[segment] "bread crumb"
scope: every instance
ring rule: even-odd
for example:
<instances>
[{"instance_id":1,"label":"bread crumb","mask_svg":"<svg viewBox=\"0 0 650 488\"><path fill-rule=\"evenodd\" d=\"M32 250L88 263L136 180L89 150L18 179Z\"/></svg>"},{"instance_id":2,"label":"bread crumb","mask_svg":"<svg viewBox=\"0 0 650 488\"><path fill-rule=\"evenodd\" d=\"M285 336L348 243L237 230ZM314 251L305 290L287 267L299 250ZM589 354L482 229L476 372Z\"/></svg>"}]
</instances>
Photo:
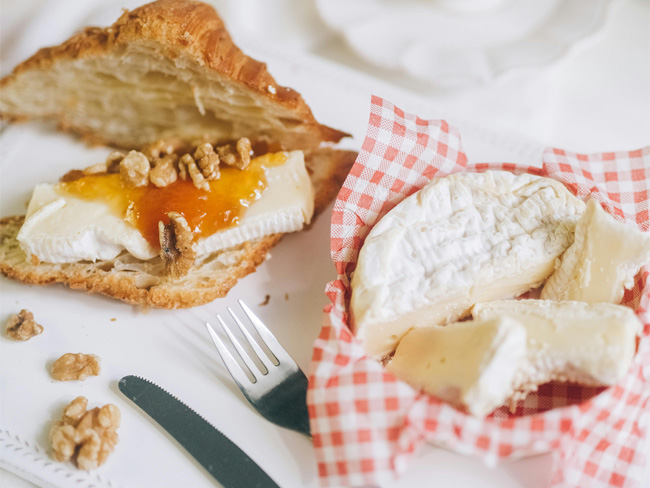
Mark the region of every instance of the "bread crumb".
<instances>
[{"instance_id":1,"label":"bread crumb","mask_svg":"<svg viewBox=\"0 0 650 488\"><path fill-rule=\"evenodd\" d=\"M285 300L289 300L289 293L285 293Z\"/></svg>"},{"instance_id":2,"label":"bread crumb","mask_svg":"<svg viewBox=\"0 0 650 488\"><path fill-rule=\"evenodd\" d=\"M112 322L114 322L118 319L114 318L110 318L111 323Z\"/></svg>"},{"instance_id":3,"label":"bread crumb","mask_svg":"<svg viewBox=\"0 0 650 488\"><path fill-rule=\"evenodd\" d=\"M258 304L260 305L257 306L264 306L269 304L271 296L268 294L266 294L265 297L264 301Z\"/></svg>"}]
</instances>

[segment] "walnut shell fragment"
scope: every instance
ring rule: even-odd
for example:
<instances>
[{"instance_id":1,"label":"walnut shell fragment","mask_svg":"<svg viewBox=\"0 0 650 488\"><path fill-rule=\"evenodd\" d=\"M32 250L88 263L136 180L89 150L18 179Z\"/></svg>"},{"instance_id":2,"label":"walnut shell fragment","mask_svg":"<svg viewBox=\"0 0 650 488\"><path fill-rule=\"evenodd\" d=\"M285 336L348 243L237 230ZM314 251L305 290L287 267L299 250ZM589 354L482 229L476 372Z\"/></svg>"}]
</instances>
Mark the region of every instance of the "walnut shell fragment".
<instances>
[{"instance_id":1,"label":"walnut shell fragment","mask_svg":"<svg viewBox=\"0 0 650 488\"><path fill-rule=\"evenodd\" d=\"M17 314L11 315L8 320L5 332L7 336L15 340L25 341L43 332L43 327L35 321L33 315L30 311L23 309Z\"/></svg>"},{"instance_id":2,"label":"walnut shell fragment","mask_svg":"<svg viewBox=\"0 0 650 488\"><path fill-rule=\"evenodd\" d=\"M195 246L193 242L193 234L186 219L178 213L171 211L168 215L170 219L170 223L166 226L161 220L159 223L159 240L161 248L161 257L165 263L165 270L167 275L173 279L179 278L188 274L188 273L193 266L197 255Z\"/></svg>"}]
</instances>

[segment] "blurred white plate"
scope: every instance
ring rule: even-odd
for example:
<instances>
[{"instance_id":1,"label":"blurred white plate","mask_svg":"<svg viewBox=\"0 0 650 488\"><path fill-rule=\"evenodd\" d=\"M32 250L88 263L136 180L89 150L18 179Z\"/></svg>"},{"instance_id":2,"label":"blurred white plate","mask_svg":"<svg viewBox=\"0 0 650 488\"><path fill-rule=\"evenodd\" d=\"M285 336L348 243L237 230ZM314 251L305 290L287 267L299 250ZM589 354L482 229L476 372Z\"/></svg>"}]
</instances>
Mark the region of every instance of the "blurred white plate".
<instances>
[{"instance_id":1,"label":"blurred white plate","mask_svg":"<svg viewBox=\"0 0 650 488\"><path fill-rule=\"evenodd\" d=\"M563 58L577 45L591 39L602 30L613 9L622 0L461 0L316 0L317 7L324 21L343 36L354 51L362 58L376 66L405 73L416 79L447 87L484 83L518 70L547 66Z\"/></svg>"}]
</instances>

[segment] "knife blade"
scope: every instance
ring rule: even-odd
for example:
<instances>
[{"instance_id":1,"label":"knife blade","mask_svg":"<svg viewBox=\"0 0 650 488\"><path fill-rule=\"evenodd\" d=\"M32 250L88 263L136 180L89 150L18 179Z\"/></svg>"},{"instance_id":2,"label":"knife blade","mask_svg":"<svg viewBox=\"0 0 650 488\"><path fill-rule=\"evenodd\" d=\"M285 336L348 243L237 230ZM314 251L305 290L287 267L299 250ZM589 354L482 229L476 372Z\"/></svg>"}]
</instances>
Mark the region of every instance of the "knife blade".
<instances>
[{"instance_id":1,"label":"knife blade","mask_svg":"<svg viewBox=\"0 0 650 488\"><path fill-rule=\"evenodd\" d=\"M122 378L118 385L121 392L143 410L165 430L217 480L226 488L248 487L263 488L279 488L277 484L243 451L222 433L179 399L157 385L140 377L130 375Z\"/></svg>"}]
</instances>

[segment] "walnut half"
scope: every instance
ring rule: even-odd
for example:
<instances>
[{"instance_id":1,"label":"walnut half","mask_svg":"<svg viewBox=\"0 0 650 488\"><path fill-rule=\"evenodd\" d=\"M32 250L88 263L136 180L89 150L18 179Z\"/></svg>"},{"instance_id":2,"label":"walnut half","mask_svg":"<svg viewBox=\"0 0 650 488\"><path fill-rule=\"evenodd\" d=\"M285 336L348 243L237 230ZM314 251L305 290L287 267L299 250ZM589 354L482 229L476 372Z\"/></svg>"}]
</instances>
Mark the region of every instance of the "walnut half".
<instances>
[{"instance_id":1,"label":"walnut half","mask_svg":"<svg viewBox=\"0 0 650 488\"><path fill-rule=\"evenodd\" d=\"M66 353L60 357L53 363L52 372L52 377L57 380L62 381L79 380L83 381L89 376L95 376L99 375L101 370L100 365L100 358L94 354L70 353Z\"/></svg>"},{"instance_id":2,"label":"walnut half","mask_svg":"<svg viewBox=\"0 0 650 488\"><path fill-rule=\"evenodd\" d=\"M187 275L194 264L196 257L196 250L193 240L193 234L185 218L177 212L169 212L170 223L166 226L161 220L159 223L159 240L161 248L161 257L165 263L166 274L174 279Z\"/></svg>"},{"instance_id":3,"label":"walnut half","mask_svg":"<svg viewBox=\"0 0 650 488\"><path fill-rule=\"evenodd\" d=\"M115 405L107 404L100 408L96 407L91 410L87 410L87 399L81 396L74 399L64 410L62 419L54 424L50 432L50 439L55 459L61 462L74 461L79 469L92 470L104 463L118 442L117 429L120 425L121 415L119 409Z\"/></svg>"},{"instance_id":4,"label":"walnut half","mask_svg":"<svg viewBox=\"0 0 650 488\"><path fill-rule=\"evenodd\" d=\"M25 341L43 332L43 327L35 321L33 315L30 311L23 309L17 314L11 315L7 323L6 332L5 330L7 336L15 340Z\"/></svg>"}]
</instances>

